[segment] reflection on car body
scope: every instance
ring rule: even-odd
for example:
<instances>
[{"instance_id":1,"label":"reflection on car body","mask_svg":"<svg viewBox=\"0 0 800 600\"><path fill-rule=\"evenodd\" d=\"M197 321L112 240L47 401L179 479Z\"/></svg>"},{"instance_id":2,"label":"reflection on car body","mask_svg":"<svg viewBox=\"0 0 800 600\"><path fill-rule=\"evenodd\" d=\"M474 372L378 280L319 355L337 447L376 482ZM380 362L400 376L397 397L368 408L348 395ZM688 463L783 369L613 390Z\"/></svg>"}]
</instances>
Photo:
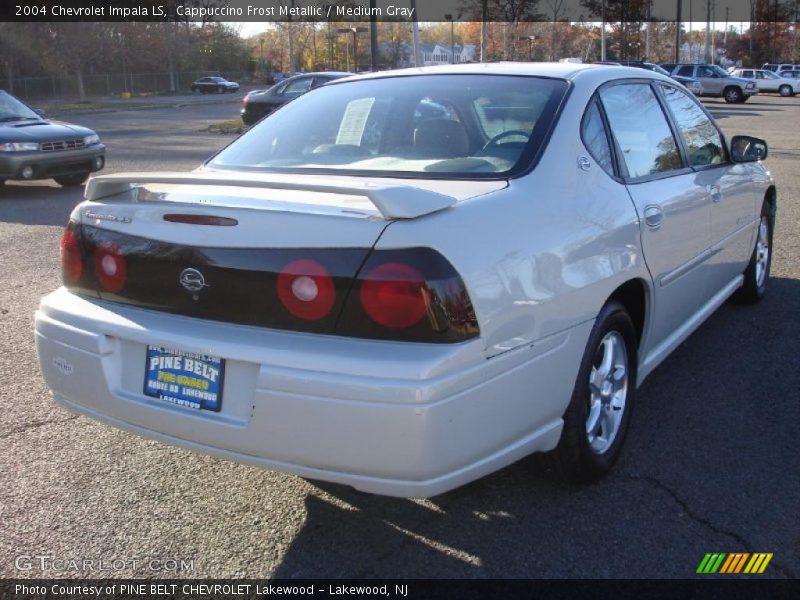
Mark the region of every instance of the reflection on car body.
<instances>
[{"instance_id":1,"label":"reflection on car body","mask_svg":"<svg viewBox=\"0 0 800 600\"><path fill-rule=\"evenodd\" d=\"M233 460L394 496L430 496L452 489L538 451L565 477L586 481L605 475L621 452L639 384L728 297L756 303L767 291L777 190L762 162L768 155L765 141L741 135L727 141L709 114L685 88L662 74L620 66L503 63L428 68L343 78L303 95L267 117L193 173L116 174L90 179L86 201L75 208L61 241L64 287L43 298L35 321L41 371L58 404L137 434ZM88 214L112 214L126 220L92 220Z\"/></svg>"}]
</instances>

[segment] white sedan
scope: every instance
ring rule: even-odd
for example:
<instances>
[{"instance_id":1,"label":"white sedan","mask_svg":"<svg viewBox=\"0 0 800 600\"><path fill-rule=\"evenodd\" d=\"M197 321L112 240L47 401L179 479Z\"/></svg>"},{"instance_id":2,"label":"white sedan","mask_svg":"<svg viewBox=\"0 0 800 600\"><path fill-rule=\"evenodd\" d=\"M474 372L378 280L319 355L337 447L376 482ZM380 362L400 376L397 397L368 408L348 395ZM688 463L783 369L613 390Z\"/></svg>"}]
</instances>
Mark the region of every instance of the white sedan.
<instances>
[{"instance_id":1,"label":"white sedan","mask_svg":"<svg viewBox=\"0 0 800 600\"><path fill-rule=\"evenodd\" d=\"M735 69L732 73L733 76L754 81L760 92L771 92L778 93L782 96L793 96L800 91L800 80L796 79L783 77L769 70L749 69Z\"/></svg>"},{"instance_id":2,"label":"white sedan","mask_svg":"<svg viewBox=\"0 0 800 600\"><path fill-rule=\"evenodd\" d=\"M621 452L639 384L730 296L755 304L767 291L777 199L776 186L761 161L767 156L766 142L747 135L727 139L693 95L669 77L635 68L602 65L497 63L434 67L342 79L310 92L263 120L193 173L120 173L90 179L84 202L75 207L61 241L62 287L44 297L35 318L36 341L43 376L60 406L140 435L231 460L394 496L430 496L445 492L538 451L567 478L589 481L606 474Z\"/></svg>"}]
</instances>

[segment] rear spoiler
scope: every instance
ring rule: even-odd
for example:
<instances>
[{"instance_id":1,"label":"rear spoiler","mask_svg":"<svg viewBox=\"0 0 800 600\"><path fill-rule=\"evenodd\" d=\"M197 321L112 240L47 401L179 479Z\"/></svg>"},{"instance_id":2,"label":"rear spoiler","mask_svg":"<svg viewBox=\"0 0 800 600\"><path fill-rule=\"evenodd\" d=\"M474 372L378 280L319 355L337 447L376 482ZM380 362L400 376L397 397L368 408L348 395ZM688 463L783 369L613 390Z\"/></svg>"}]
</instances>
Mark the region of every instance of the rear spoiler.
<instances>
[{"instance_id":1,"label":"rear spoiler","mask_svg":"<svg viewBox=\"0 0 800 600\"><path fill-rule=\"evenodd\" d=\"M260 174L252 177L238 173L232 176L216 172L167 173L163 172L147 173L127 173L97 176L90 179L86 185L85 198L90 201L97 200L129 191L140 185L147 184L198 185L306 191L337 194L363 196L369 199L385 219L411 219L436 212L455 205L457 198L409 185L379 184L352 182L345 183L304 181L298 175L296 180Z\"/></svg>"}]
</instances>

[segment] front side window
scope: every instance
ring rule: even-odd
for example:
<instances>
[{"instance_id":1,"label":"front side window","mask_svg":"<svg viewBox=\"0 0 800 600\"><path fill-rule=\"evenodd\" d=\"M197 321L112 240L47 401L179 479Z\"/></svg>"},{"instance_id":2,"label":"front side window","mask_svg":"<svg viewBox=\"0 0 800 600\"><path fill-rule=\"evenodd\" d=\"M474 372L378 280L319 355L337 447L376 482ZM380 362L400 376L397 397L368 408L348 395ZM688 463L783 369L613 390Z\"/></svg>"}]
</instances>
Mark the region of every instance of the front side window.
<instances>
[{"instance_id":1,"label":"front side window","mask_svg":"<svg viewBox=\"0 0 800 600\"><path fill-rule=\"evenodd\" d=\"M687 149L691 166L705 166L719 164L725 161L724 146L720 134L710 119L691 97L674 87L662 85L663 90L669 109L674 117Z\"/></svg>"},{"instance_id":2,"label":"front side window","mask_svg":"<svg viewBox=\"0 0 800 600\"><path fill-rule=\"evenodd\" d=\"M713 65L709 67L703 67L710 69L714 73L716 77L721 78L729 78L730 74L726 71L717 65Z\"/></svg>"},{"instance_id":3,"label":"front side window","mask_svg":"<svg viewBox=\"0 0 800 600\"><path fill-rule=\"evenodd\" d=\"M710 67L705 66L701 66L697 68L697 76L705 78L718 78L719 74L715 70Z\"/></svg>"},{"instance_id":4,"label":"front side window","mask_svg":"<svg viewBox=\"0 0 800 600\"><path fill-rule=\"evenodd\" d=\"M592 156L598 163L609 175L613 175L613 161L609 142L597 100L595 99L590 104L587 110L582 123L582 138L587 148Z\"/></svg>"},{"instance_id":5,"label":"front side window","mask_svg":"<svg viewBox=\"0 0 800 600\"><path fill-rule=\"evenodd\" d=\"M682 163L677 145L665 116L653 91L648 84L636 83L611 86L600 91L600 96L607 116L612 134L616 140L625 167L630 178L644 177L682 168Z\"/></svg>"},{"instance_id":6,"label":"front side window","mask_svg":"<svg viewBox=\"0 0 800 600\"><path fill-rule=\"evenodd\" d=\"M494 75L415 75L355 80L323 86L303 95L268 117L216 156L208 166L219 169L295 172L380 173L384 175L494 177L530 163L540 147L568 87L567 81L559 79Z\"/></svg>"}]
</instances>

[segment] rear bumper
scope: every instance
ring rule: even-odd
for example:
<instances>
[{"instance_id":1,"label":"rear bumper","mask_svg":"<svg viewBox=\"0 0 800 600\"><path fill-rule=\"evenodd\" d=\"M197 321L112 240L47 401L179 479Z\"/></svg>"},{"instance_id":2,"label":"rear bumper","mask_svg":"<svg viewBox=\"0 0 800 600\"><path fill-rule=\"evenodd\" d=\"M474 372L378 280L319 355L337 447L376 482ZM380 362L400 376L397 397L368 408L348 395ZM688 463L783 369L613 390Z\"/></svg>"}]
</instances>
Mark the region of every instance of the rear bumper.
<instances>
[{"instance_id":1,"label":"rear bumper","mask_svg":"<svg viewBox=\"0 0 800 600\"><path fill-rule=\"evenodd\" d=\"M99 144L82 149L51 152L6 152L0 153L0 178L9 179L25 179L22 175L22 170L27 166L32 166L34 175L26 179L42 179L56 176L99 171L105 166L105 145ZM103 162L98 169L96 162L97 157L103 158Z\"/></svg>"},{"instance_id":2,"label":"rear bumper","mask_svg":"<svg viewBox=\"0 0 800 600\"><path fill-rule=\"evenodd\" d=\"M274 108L270 106L262 105L255 103L250 103L248 106L241 109L240 113L242 120L245 125L253 125L263 118L271 113Z\"/></svg>"},{"instance_id":3,"label":"rear bumper","mask_svg":"<svg viewBox=\"0 0 800 600\"><path fill-rule=\"evenodd\" d=\"M591 323L584 324L523 349L486 359L479 340L450 345L395 343L290 333L178 317L81 298L62 289L44 297L36 317L36 343L45 380L62 406L130 432L237 462L349 485L367 492L404 497L436 495L490 473L533 452L553 449L560 436L563 415ZM146 344L222 356L227 362L221 412L215 413L172 405L142 394Z\"/></svg>"}]
</instances>

